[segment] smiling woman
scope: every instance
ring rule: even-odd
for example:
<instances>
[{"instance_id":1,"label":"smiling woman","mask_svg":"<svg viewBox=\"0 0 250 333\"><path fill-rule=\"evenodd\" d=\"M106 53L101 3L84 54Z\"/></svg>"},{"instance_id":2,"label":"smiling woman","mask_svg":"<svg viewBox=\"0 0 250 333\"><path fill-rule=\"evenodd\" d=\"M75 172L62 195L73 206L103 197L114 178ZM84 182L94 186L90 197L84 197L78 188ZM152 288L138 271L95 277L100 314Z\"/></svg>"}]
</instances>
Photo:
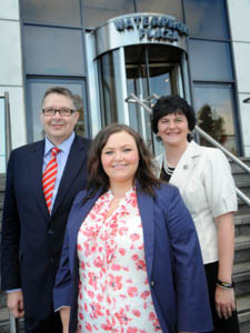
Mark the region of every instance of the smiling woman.
<instances>
[{"instance_id":1,"label":"smiling woman","mask_svg":"<svg viewBox=\"0 0 250 333\"><path fill-rule=\"evenodd\" d=\"M78 194L73 205L67 227L63 252L54 290L55 311L59 309L64 328L63 333L72 332L113 331L118 332L173 333L180 332L208 332L211 328L208 298L198 239L193 222L176 188L162 183L154 176L151 155L140 135L125 125L113 124L101 130L94 140L89 154L88 169L89 173L87 190Z\"/></svg>"}]
</instances>

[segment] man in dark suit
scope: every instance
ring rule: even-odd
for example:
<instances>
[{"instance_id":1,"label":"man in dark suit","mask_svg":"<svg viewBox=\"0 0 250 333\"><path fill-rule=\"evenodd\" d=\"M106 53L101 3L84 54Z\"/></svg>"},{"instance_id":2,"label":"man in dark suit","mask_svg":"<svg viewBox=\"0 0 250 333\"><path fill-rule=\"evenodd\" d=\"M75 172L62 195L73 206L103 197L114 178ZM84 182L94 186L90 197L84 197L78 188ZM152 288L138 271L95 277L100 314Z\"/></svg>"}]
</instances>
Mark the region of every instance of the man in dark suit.
<instances>
[{"instance_id":1,"label":"man in dark suit","mask_svg":"<svg viewBox=\"0 0 250 333\"><path fill-rule=\"evenodd\" d=\"M17 318L25 315L25 326L26 332L56 333L62 330L59 315L53 312L52 294L55 276L59 263L65 228L69 212L76 193L85 187L87 176L86 166L88 149L90 143L89 139L81 138L74 133L74 127L79 117L79 113L76 109L72 93L67 89L59 87L52 87L45 93L42 104L43 108L40 116L46 136L44 140L21 147L12 151L8 166L6 188L3 214L1 247L2 255L1 270L2 290L6 290L8 306L13 315ZM49 175L48 182L52 184L50 190L46 186L44 176L52 164L53 176ZM46 191L51 193L51 197L46 197ZM52 153L56 149L56 156Z\"/></svg>"}]
</instances>

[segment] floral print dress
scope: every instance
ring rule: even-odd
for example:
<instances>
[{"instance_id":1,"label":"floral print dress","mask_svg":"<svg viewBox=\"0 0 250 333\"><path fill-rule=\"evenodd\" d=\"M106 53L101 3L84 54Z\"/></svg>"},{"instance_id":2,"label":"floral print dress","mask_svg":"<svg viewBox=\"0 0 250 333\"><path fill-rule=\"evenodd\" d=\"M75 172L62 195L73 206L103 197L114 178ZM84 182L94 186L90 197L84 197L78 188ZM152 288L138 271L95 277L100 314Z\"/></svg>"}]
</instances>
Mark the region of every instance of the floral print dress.
<instances>
[{"instance_id":1,"label":"floral print dress","mask_svg":"<svg viewBox=\"0 0 250 333\"><path fill-rule=\"evenodd\" d=\"M152 301L146 270L142 225L137 202L136 189L131 189L120 202L117 208L109 218L105 219L111 202L113 198L111 191L106 192L97 201L82 224L78 234L78 254L80 271L78 305L78 332L95 332L140 333L162 333Z\"/></svg>"}]
</instances>

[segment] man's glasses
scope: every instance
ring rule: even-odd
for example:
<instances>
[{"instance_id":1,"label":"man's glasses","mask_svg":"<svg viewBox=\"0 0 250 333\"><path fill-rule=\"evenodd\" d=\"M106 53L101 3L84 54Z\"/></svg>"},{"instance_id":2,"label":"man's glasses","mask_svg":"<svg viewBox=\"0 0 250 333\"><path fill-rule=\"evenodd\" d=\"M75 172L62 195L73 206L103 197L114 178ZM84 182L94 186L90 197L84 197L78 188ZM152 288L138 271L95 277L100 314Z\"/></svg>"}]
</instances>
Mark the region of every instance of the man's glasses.
<instances>
[{"instance_id":1,"label":"man's glasses","mask_svg":"<svg viewBox=\"0 0 250 333\"><path fill-rule=\"evenodd\" d=\"M70 117L74 112L75 114L76 110L74 110L67 108L63 108L57 109L53 108L49 107L51 108L46 108L42 109L43 114L46 116L54 116L57 112L63 117Z\"/></svg>"}]
</instances>

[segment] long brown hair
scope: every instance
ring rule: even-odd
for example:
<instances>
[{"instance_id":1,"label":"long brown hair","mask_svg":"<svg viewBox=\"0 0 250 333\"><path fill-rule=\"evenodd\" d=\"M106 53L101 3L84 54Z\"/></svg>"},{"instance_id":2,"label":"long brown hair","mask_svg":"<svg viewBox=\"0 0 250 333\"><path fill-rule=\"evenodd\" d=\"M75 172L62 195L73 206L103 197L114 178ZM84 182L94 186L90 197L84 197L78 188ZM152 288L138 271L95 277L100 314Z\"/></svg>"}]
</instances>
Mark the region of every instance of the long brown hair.
<instances>
[{"instance_id":1,"label":"long brown hair","mask_svg":"<svg viewBox=\"0 0 250 333\"><path fill-rule=\"evenodd\" d=\"M138 168L136 172L134 181L138 182L140 186L140 190L153 196L155 195L154 187L158 187L160 183L154 174L155 168L152 156L149 150L146 146L141 136L131 128L129 126L122 124L117 124L115 123L104 128L98 133L92 143L89 154L88 163L88 179L87 190L91 191L90 197L93 197L97 191L101 188L103 188L103 192L107 191L109 187L109 179L103 169L101 161L101 153L109 138L112 134L124 131L133 137L136 143L139 155L139 163Z\"/></svg>"}]
</instances>

